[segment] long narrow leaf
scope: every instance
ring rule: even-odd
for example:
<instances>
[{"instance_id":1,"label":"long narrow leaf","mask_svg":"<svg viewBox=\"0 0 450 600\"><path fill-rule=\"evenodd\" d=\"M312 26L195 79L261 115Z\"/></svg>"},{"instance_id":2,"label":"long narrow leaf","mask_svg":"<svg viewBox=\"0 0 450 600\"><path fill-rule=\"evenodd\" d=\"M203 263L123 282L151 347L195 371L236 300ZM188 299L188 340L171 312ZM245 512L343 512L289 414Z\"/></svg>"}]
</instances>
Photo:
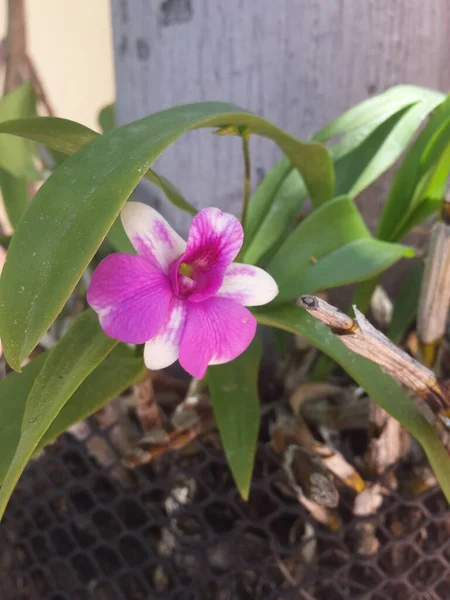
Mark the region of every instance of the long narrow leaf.
<instances>
[{"instance_id":1,"label":"long narrow leaf","mask_svg":"<svg viewBox=\"0 0 450 600\"><path fill-rule=\"evenodd\" d=\"M314 134L313 139L322 142L339 135L348 133L361 128L365 128L372 123L380 123L407 106L416 103L433 99L438 103L443 101L445 96L438 92L417 86L405 85L400 85L392 88L372 98L363 101L350 109L319 131Z\"/></svg>"},{"instance_id":2,"label":"long narrow leaf","mask_svg":"<svg viewBox=\"0 0 450 600\"><path fill-rule=\"evenodd\" d=\"M97 316L93 311L89 310L80 315L62 339L49 353L42 368L34 382L26 402L22 424L20 440L0 490L0 519L3 514L11 494L24 468L51 424L66 403L84 380L118 343L104 334L99 325Z\"/></svg>"},{"instance_id":3,"label":"long narrow leaf","mask_svg":"<svg viewBox=\"0 0 450 600\"><path fill-rule=\"evenodd\" d=\"M443 153L447 144L445 129L450 119L450 96L435 110L427 124L417 138L402 163L397 172L380 220L378 232L378 237L383 240L394 241L401 239L399 231L404 230L404 224L412 212L417 209L423 197L423 190L427 181L423 179L428 176L431 168L438 158L440 153L436 156L435 151L438 145ZM442 137L438 135L440 131L443 132ZM435 149L430 148L430 143Z\"/></svg>"},{"instance_id":4,"label":"long narrow leaf","mask_svg":"<svg viewBox=\"0 0 450 600\"><path fill-rule=\"evenodd\" d=\"M83 382L60 411L39 442L36 451L41 449L75 423L86 418L98 410L144 375L145 370L142 358L135 357L132 351L123 345L119 345ZM21 374L11 373L0 382L0 484L2 483L19 443L26 401L33 385L39 374L47 357L47 353L43 353L26 366Z\"/></svg>"},{"instance_id":5,"label":"long narrow leaf","mask_svg":"<svg viewBox=\"0 0 450 600\"><path fill-rule=\"evenodd\" d=\"M0 123L0 130L13 136L35 141L44 145L52 151L70 156L98 137L98 133L78 123L65 119L50 117L38 117L40 118L20 119ZM179 208L191 214L195 214L196 210L182 195L176 187L164 177L149 168L144 177L159 187L164 193L170 202Z\"/></svg>"},{"instance_id":6,"label":"long narrow leaf","mask_svg":"<svg viewBox=\"0 0 450 600\"><path fill-rule=\"evenodd\" d=\"M39 175L34 165L33 159L34 151L34 145L29 141L21 139L12 139L8 136L0 135L0 167L8 172L15 177L30 180L37 179ZM0 122L34 116L36 112L35 100L31 84L25 84L6 96L0 99Z\"/></svg>"},{"instance_id":7,"label":"long narrow leaf","mask_svg":"<svg viewBox=\"0 0 450 600\"><path fill-rule=\"evenodd\" d=\"M260 417L258 391L257 387L261 348L259 340L255 339L247 350L239 357L230 363L208 368L207 376L212 402L217 423L228 462L237 486L243 498L248 498L255 456Z\"/></svg>"},{"instance_id":8,"label":"long narrow leaf","mask_svg":"<svg viewBox=\"0 0 450 600\"><path fill-rule=\"evenodd\" d=\"M15 229L19 221L29 204L28 182L26 179L17 177L4 170L0 169L0 190L7 215L11 226Z\"/></svg>"}]
</instances>

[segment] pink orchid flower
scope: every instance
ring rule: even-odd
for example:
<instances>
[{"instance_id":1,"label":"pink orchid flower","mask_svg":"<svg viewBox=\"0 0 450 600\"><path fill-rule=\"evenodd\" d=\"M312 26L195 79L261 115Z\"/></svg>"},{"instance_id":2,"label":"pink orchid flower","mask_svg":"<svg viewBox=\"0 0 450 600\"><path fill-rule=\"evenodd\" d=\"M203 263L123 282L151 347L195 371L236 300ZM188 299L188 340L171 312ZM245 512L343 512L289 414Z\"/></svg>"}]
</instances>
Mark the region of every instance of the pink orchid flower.
<instances>
[{"instance_id":1,"label":"pink orchid flower","mask_svg":"<svg viewBox=\"0 0 450 600\"><path fill-rule=\"evenodd\" d=\"M204 208L192 220L187 243L175 232L160 214L147 205L136 202L128 202L121 213L123 226L138 255L120 253L112 254L103 260L94 272L87 296L88 303L98 314L101 326L108 336L127 343L138 344L145 343L144 358L146 366L153 370L167 367L178 359L184 369L194 377L202 378L208 366L228 362L240 355L249 345L256 333L256 319L244 306L262 305L271 301L278 293L277 284L269 274L257 267L233 262L241 248L244 235L239 219L216 208Z\"/></svg>"}]
</instances>

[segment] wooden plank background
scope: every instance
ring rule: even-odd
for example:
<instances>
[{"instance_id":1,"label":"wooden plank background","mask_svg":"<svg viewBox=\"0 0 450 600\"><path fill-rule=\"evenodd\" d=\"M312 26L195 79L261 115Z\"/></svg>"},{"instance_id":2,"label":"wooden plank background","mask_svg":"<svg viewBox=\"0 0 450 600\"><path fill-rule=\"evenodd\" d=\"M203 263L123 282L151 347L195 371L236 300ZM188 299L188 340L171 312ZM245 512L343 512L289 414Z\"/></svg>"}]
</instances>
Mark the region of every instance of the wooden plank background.
<instances>
[{"instance_id":1,"label":"wooden plank background","mask_svg":"<svg viewBox=\"0 0 450 600\"><path fill-rule=\"evenodd\" d=\"M356 102L398 83L413 83L446 91L450 86L450 1L445 0L111 0L116 72L118 117L121 124L174 105L204 100L229 101L253 111L300 137L306 137ZM216 205L237 213L241 202L242 161L239 140L213 137L207 130L186 134L159 159L157 167L179 186L188 199L198 206ZM269 141L256 137L251 145L253 183L258 182L279 156L277 148ZM372 226L384 199L385 185L377 185L360 199L367 218ZM164 203L162 207L181 231L185 231L188 222L183 214Z\"/></svg>"}]
</instances>

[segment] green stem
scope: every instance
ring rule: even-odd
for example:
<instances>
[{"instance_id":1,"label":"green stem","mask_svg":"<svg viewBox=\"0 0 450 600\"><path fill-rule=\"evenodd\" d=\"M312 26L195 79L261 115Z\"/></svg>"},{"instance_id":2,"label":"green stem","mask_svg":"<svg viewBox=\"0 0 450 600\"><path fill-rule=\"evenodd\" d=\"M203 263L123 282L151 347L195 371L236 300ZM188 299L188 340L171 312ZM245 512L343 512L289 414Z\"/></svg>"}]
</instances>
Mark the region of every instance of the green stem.
<instances>
[{"instance_id":1,"label":"green stem","mask_svg":"<svg viewBox=\"0 0 450 600\"><path fill-rule=\"evenodd\" d=\"M249 148L249 134L245 132L242 135L242 145L244 161L244 183L243 202L242 217L241 219L243 228L245 229L251 188L251 183L250 179L251 175L251 168Z\"/></svg>"}]
</instances>

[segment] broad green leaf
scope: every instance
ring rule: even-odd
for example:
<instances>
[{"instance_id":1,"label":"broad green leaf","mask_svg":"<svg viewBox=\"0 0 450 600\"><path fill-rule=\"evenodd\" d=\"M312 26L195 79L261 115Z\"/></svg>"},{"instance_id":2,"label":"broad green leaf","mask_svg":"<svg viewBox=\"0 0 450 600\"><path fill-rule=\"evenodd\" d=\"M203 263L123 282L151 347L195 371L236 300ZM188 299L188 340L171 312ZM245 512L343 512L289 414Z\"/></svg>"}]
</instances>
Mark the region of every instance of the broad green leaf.
<instances>
[{"instance_id":1,"label":"broad green leaf","mask_svg":"<svg viewBox=\"0 0 450 600\"><path fill-rule=\"evenodd\" d=\"M348 193L353 197L359 194L389 168L391 167L404 151L423 121L440 101L440 95L405 108L396 113L374 130L363 143L339 160L345 162L345 167L339 170L344 173L344 178L336 182L336 194Z\"/></svg>"},{"instance_id":2,"label":"broad green leaf","mask_svg":"<svg viewBox=\"0 0 450 600\"><path fill-rule=\"evenodd\" d=\"M423 193L429 180L432 169L447 145L448 136L446 129L450 121L450 97L447 97L435 111L427 124L421 132L405 157L397 172L381 217L377 236L381 239L389 241L396 241L401 239L399 232L405 229L404 225L413 211L417 210L424 198Z\"/></svg>"},{"instance_id":3,"label":"broad green leaf","mask_svg":"<svg viewBox=\"0 0 450 600\"><path fill-rule=\"evenodd\" d=\"M100 112L98 118L101 129L103 133L110 131L116 127L116 114L115 105L114 103L104 107Z\"/></svg>"},{"instance_id":4,"label":"broad green leaf","mask_svg":"<svg viewBox=\"0 0 450 600\"><path fill-rule=\"evenodd\" d=\"M0 123L0 131L16 136L21 137L41 143L54 152L71 155L76 152L99 136L98 133L78 123L69 120L52 117L40 117L32 119L21 119ZM186 200L175 186L164 177L149 169L145 174L146 178L162 190L171 203L190 214L196 214L196 209Z\"/></svg>"},{"instance_id":5,"label":"broad green leaf","mask_svg":"<svg viewBox=\"0 0 450 600\"><path fill-rule=\"evenodd\" d=\"M259 117L227 104L207 102L178 107L155 114L95 138L53 172L37 193L19 224L9 248L8 257L0 283L0 332L6 356L12 367L17 370L60 311L118 215L123 205L141 178L167 146L187 131L200 128L234 124L247 126L253 133L262 135L276 141L301 173L312 197L327 200L332 188L332 165L326 149L318 144L301 142ZM0 131L14 130L15 124L0 124Z\"/></svg>"},{"instance_id":6,"label":"broad green leaf","mask_svg":"<svg viewBox=\"0 0 450 600\"><path fill-rule=\"evenodd\" d=\"M432 101L438 103L443 101L445 96L442 94L433 90L410 85L400 85L391 88L381 94L365 100L346 111L336 119L319 131L314 134L313 139L323 142L336 136L348 133L358 129L366 127L374 122L380 123L407 106L415 103Z\"/></svg>"},{"instance_id":7,"label":"broad green leaf","mask_svg":"<svg viewBox=\"0 0 450 600\"><path fill-rule=\"evenodd\" d=\"M33 384L27 400L23 417L20 440L0 490L0 519L3 514L12 492L28 461L35 451L47 430L63 407L84 380L111 351L118 342L107 337L100 328L97 315L93 311L89 310L79 316L64 336L48 354L44 364Z\"/></svg>"},{"instance_id":8,"label":"broad green leaf","mask_svg":"<svg viewBox=\"0 0 450 600\"><path fill-rule=\"evenodd\" d=\"M83 382L71 397L51 424L37 446L38 451L66 430L73 424L86 418L98 410L129 387L132 383L139 380L145 372L142 359L134 356L131 350L123 345L119 345L111 353ZM2 482L19 443L24 412L27 398L36 379L44 364L48 353L43 353L26 366L21 374L11 373L0 382L0 483Z\"/></svg>"},{"instance_id":9,"label":"broad green leaf","mask_svg":"<svg viewBox=\"0 0 450 600\"><path fill-rule=\"evenodd\" d=\"M337 169L335 194L350 193L357 183L358 179L368 170L370 171L371 162L377 158L383 151L383 147L387 142L398 124L411 108L409 105L395 113L372 130L368 136L364 138L361 143L348 152L341 153L339 144L336 149L331 148L331 154L336 160L336 165Z\"/></svg>"},{"instance_id":10,"label":"broad green leaf","mask_svg":"<svg viewBox=\"0 0 450 600\"><path fill-rule=\"evenodd\" d=\"M372 238L351 198L344 196L329 202L312 212L286 239L267 266L268 272L276 279L279 289L279 294L274 302L279 303L295 298L302 294L330 288L349 283L363 281L385 270L401 258L415 255L413 250L404 246L382 242Z\"/></svg>"},{"instance_id":11,"label":"broad green leaf","mask_svg":"<svg viewBox=\"0 0 450 600\"><path fill-rule=\"evenodd\" d=\"M114 249L120 252L135 254L135 250L124 230L120 217L118 217L107 234L107 240L110 242ZM103 133L110 131L116 127L116 123L115 104L111 104L104 107L99 114L99 123ZM181 196L177 190L175 197L178 202L178 197ZM166 196L170 199L170 195ZM189 207L191 206L187 203L186 203Z\"/></svg>"},{"instance_id":12,"label":"broad green leaf","mask_svg":"<svg viewBox=\"0 0 450 600\"><path fill-rule=\"evenodd\" d=\"M260 224L258 230L243 255L243 261L252 264L258 264L267 256L268 252L273 251L280 242L292 228L296 218L306 198L307 192L303 181L297 170L291 168L274 195L262 222Z\"/></svg>"},{"instance_id":13,"label":"broad green leaf","mask_svg":"<svg viewBox=\"0 0 450 600\"><path fill-rule=\"evenodd\" d=\"M413 321L416 316L418 307L418 302L422 278L423 266L421 262L417 262L412 268L405 281L401 283L400 292L395 302L391 322L389 325L387 334L394 343L400 343L406 331Z\"/></svg>"},{"instance_id":14,"label":"broad green leaf","mask_svg":"<svg viewBox=\"0 0 450 600\"><path fill-rule=\"evenodd\" d=\"M132 350L122 344L116 347L95 369L82 383L57 415L38 444L38 451L69 428L69 426L86 418L99 410L114 398L120 394L132 384L145 376L146 370L142 357L135 356Z\"/></svg>"},{"instance_id":15,"label":"broad green leaf","mask_svg":"<svg viewBox=\"0 0 450 600\"><path fill-rule=\"evenodd\" d=\"M290 288L289 297L295 297L305 293L310 293L368 279L384 271L400 259L404 257L412 257L415 253L413 249L403 245L384 242L371 238L363 238L351 242L337 248L321 258L315 263L298 270L297 275Z\"/></svg>"},{"instance_id":16,"label":"broad green leaf","mask_svg":"<svg viewBox=\"0 0 450 600\"><path fill-rule=\"evenodd\" d=\"M411 148L398 170L386 204L381 217L378 233L378 237L387 241L399 241L408 234L410 230L438 210L444 197L448 174L450 167L450 147L449 143L450 127L450 98L447 98L437 109ZM366 312L369 307L371 298L378 282L376 278L359 286L354 297L354 302L362 312Z\"/></svg>"},{"instance_id":17,"label":"broad green leaf","mask_svg":"<svg viewBox=\"0 0 450 600\"><path fill-rule=\"evenodd\" d=\"M28 181L23 178L19 178L12 175L7 171L0 169L0 189L8 218L13 229L15 229L19 221L29 204L29 200Z\"/></svg>"},{"instance_id":18,"label":"broad green leaf","mask_svg":"<svg viewBox=\"0 0 450 600\"><path fill-rule=\"evenodd\" d=\"M369 236L369 232L352 200L345 196L332 200L314 211L303 220L287 238L268 265L268 270L277 280L280 290L295 277L298 269L311 264L311 260L318 258L338 247L355 239Z\"/></svg>"},{"instance_id":19,"label":"broad green leaf","mask_svg":"<svg viewBox=\"0 0 450 600\"><path fill-rule=\"evenodd\" d=\"M357 383L366 390L369 396L398 421L417 439L424 449L436 476L448 500L450 501L450 473L449 456L432 428L421 414L405 391L399 387L395 381L381 371L379 367L366 359L353 353L342 344L329 330L326 326L314 319L302 309L293 305L255 310L255 315L260 323L275 327L279 327L294 334L300 334L342 366Z\"/></svg>"},{"instance_id":20,"label":"broad green leaf","mask_svg":"<svg viewBox=\"0 0 450 600\"><path fill-rule=\"evenodd\" d=\"M363 142L379 128L384 131L386 136L390 133L390 128L383 128L382 125L387 121L405 110L406 107L402 107L391 114L382 114L378 118L355 130L352 130L343 135L339 142L329 148L333 159L336 163L341 164L337 161L347 155L363 144ZM377 138L378 149L384 140L379 134ZM349 167L344 161L340 167L342 169ZM339 179L342 179L342 174ZM412 103L409 107L414 105Z\"/></svg>"},{"instance_id":21,"label":"broad green leaf","mask_svg":"<svg viewBox=\"0 0 450 600\"><path fill-rule=\"evenodd\" d=\"M150 169L147 173L145 177L160 188L166 196L176 207L193 215L198 211L188 202L184 198L177 188L166 179ZM116 249L121 252L132 253L136 253L124 230L120 218L117 218L108 235L108 238ZM99 116L99 122L102 129L103 133L110 131L116 127L116 117L115 104L110 104L101 110Z\"/></svg>"},{"instance_id":22,"label":"broad green leaf","mask_svg":"<svg viewBox=\"0 0 450 600\"><path fill-rule=\"evenodd\" d=\"M12 139L8 136L0 135L0 167L15 177L30 180L40 177L33 163L34 145L28 141L21 139ZM35 100L31 84L25 84L6 96L0 99L0 123L14 119L19 119L23 117L31 117L35 115L36 111Z\"/></svg>"},{"instance_id":23,"label":"broad green leaf","mask_svg":"<svg viewBox=\"0 0 450 600\"><path fill-rule=\"evenodd\" d=\"M260 341L256 337L249 348L240 356L230 363L209 367L207 377L216 420L227 460L237 486L242 497L248 499L256 449L260 417L258 390L257 386L261 349Z\"/></svg>"},{"instance_id":24,"label":"broad green leaf","mask_svg":"<svg viewBox=\"0 0 450 600\"><path fill-rule=\"evenodd\" d=\"M355 195L377 178L392 164L392 159L396 157L394 144L403 144L402 134L406 135L408 141L408 123L415 123L422 113L427 114L428 106L443 100L443 95L426 89L409 86L398 86L351 109L323 130L314 135L313 139L324 140L334 136L344 134L340 141L330 149L335 166L336 180L335 195L348 193ZM257 264L268 250L290 230L285 226L297 216L295 194L298 194L298 205L306 198L306 190L300 176L289 169L289 162L285 157L270 171L254 194L250 205L249 218L243 255L243 261ZM396 127L398 123L415 104L421 104L402 126ZM400 152L404 148L400 145Z\"/></svg>"},{"instance_id":25,"label":"broad green leaf","mask_svg":"<svg viewBox=\"0 0 450 600\"><path fill-rule=\"evenodd\" d=\"M432 148L434 152L424 156L425 169L431 162L431 165L423 176L418 182L415 189L408 208L404 213L403 217L391 235L393 239L400 240L405 236L417 225L421 223L431 215L439 210L446 193L448 177L450 172L450 118L440 132L439 139L433 140Z\"/></svg>"}]
</instances>

